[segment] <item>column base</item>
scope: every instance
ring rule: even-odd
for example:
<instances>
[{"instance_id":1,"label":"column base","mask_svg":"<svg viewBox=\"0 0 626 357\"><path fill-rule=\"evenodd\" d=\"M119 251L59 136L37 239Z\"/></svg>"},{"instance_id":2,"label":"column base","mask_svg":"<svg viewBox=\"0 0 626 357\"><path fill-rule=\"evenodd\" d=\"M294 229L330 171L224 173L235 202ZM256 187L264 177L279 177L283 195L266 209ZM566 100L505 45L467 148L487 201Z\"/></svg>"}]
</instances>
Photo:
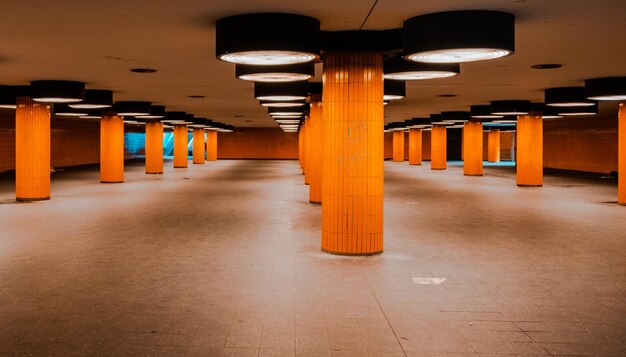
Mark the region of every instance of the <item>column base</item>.
<instances>
[{"instance_id":1,"label":"column base","mask_svg":"<svg viewBox=\"0 0 626 357\"><path fill-rule=\"evenodd\" d=\"M163 172L146 172L146 174L152 175L163 174Z\"/></svg>"},{"instance_id":2,"label":"column base","mask_svg":"<svg viewBox=\"0 0 626 357\"><path fill-rule=\"evenodd\" d=\"M174 168L188 168L188 166L174 166Z\"/></svg>"},{"instance_id":3,"label":"column base","mask_svg":"<svg viewBox=\"0 0 626 357\"><path fill-rule=\"evenodd\" d=\"M446 168L431 168L431 170L446 170Z\"/></svg>"},{"instance_id":4,"label":"column base","mask_svg":"<svg viewBox=\"0 0 626 357\"><path fill-rule=\"evenodd\" d=\"M307 182L303 183L306 185L310 185L311 184Z\"/></svg>"},{"instance_id":5,"label":"column base","mask_svg":"<svg viewBox=\"0 0 626 357\"><path fill-rule=\"evenodd\" d=\"M518 187L542 187L543 185L541 184L537 185L531 184L517 184Z\"/></svg>"},{"instance_id":6,"label":"column base","mask_svg":"<svg viewBox=\"0 0 626 357\"><path fill-rule=\"evenodd\" d=\"M475 177L479 176L483 176L483 174L464 174L464 176L477 176Z\"/></svg>"},{"instance_id":7,"label":"column base","mask_svg":"<svg viewBox=\"0 0 626 357\"><path fill-rule=\"evenodd\" d=\"M16 201L21 202L30 202L41 201L50 200L50 196L46 197L38 198L24 198L16 197Z\"/></svg>"},{"instance_id":8,"label":"column base","mask_svg":"<svg viewBox=\"0 0 626 357\"><path fill-rule=\"evenodd\" d=\"M204 164L204 162L193 162L194 165Z\"/></svg>"},{"instance_id":9,"label":"column base","mask_svg":"<svg viewBox=\"0 0 626 357\"><path fill-rule=\"evenodd\" d=\"M409 165L414 166L420 166L423 164L419 163L409 163Z\"/></svg>"},{"instance_id":10,"label":"column base","mask_svg":"<svg viewBox=\"0 0 626 357\"><path fill-rule=\"evenodd\" d=\"M617 204L621 206L626 206L626 202L618 202Z\"/></svg>"},{"instance_id":11,"label":"column base","mask_svg":"<svg viewBox=\"0 0 626 357\"><path fill-rule=\"evenodd\" d=\"M377 251L378 252L362 253L354 253L336 252L327 250L323 248L321 248L322 251L329 254L341 256L369 256L378 255L383 253L383 250Z\"/></svg>"},{"instance_id":12,"label":"column base","mask_svg":"<svg viewBox=\"0 0 626 357\"><path fill-rule=\"evenodd\" d=\"M121 181L102 181L102 180L99 182L108 184L110 183L112 184L117 183L121 183L125 182L123 180Z\"/></svg>"},{"instance_id":13,"label":"column base","mask_svg":"<svg viewBox=\"0 0 626 357\"><path fill-rule=\"evenodd\" d=\"M309 203L314 204L322 205L321 204L322 202L320 201L309 201Z\"/></svg>"}]
</instances>

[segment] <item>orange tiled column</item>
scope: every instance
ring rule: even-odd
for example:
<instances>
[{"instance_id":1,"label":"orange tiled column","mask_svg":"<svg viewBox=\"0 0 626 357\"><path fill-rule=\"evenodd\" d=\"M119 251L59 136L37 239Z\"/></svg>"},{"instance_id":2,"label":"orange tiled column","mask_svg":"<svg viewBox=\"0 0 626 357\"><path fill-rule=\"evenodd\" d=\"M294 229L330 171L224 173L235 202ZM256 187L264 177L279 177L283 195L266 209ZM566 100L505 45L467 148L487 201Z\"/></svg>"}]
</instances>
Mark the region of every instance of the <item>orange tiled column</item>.
<instances>
[{"instance_id":1,"label":"orange tiled column","mask_svg":"<svg viewBox=\"0 0 626 357\"><path fill-rule=\"evenodd\" d=\"M445 170L447 166L447 131L446 126L440 125L433 125L431 133L431 170Z\"/></svg>"},{"instance_id":2,"label":"orange tiled column","mask_svg":"<svg viewBox=\"0 0 626 357\"><path fill-rule=\"evenodd\" d=\"M149 121L146 123L145 160L145 168L146 174L163 174L163 124L159 121Z\"/></svg>"},{"instance_id":3,"label":"orange tiled column","mask_svg":"<svg viewBox=\"0 0 626 357\"><path fill-rule=\"evenodd\" d=\"M322 250L329 253L345 255L369 255L383 252L383 168L384 164L383 111L383 54L374 52L332 52L325 55L324 63L323 84L324 156L323 160L322 219Z\"/></svg>"},{"instance_id":4,"label":"orange tiled column","mask_svg":"<svg viewBox=\"0 0 626 357\"><path fill-rule=\"evenodd\" d=\"M46 200L50 198L50 105L36 102L27 97L18 97L17 101L15 125L15 150L16 200L21 201L27 201Z\"/></svg>"},{"instance_id":5,"label":"orange tiled column","mask_svg":"<svg viewBox=\"0 0 626 357\"><path fill-rule=\"evenodd\" d=\"M299 152L298 157L301 170L301 173L304 175L303 153L304 152L303 145L304 147L303 138L303 131L301 127L298 131L298 141L299 139L298 148Z\"/></svg>"},{"instance_id":6,"label":"orange tiled column","mask_svg":"<svg viewBox=\"0 0 626 357\"><path fill-rule=\"evenodd\" d=\"M217 131L215 130L208 130L207 133L207 156L206 160L209 161L216 161L217 159L217 142L218 138Z\"/></svg>"},{"instance_id":7,"label":"orange tiled column","mask_svg":"<svg viewBox=\"0 0 626 357\"><path fill-rule=\"evenodd\" d=\"M422 161L422 130L418 128L413 128L409 130L409 165L421 165Z\"/></svg>"},{"instance_id":8,"label":"orange tiled column","mask_svg":"<svg viewBox=\"0 0 626 357\"><path fill-rule=\"evenodd\" d=\"M310 185L311 173L311 168L310 166L311 162L310 158L311 146L312 141L311 138L310 122L310 118L311 117L307 116L303 125L304 133L304 156L305 160L304 173L304 182L306 185Z\"/></svg>"},{"instance_id":9,"label":"orange tiled column","mask_svg":"<svg viewBox=\"0 0 626 357\"><path fill-rule=\"evenodd\" d=\"M500 129L493 129L487 134L488 144L488 162L500 162Z\"/></svg>"},{"instance_id":10,"label":"orange tiled column","mask_svg":"<svg viewBox=\"0 0 626 357\"><path fill-rule=\"evenodd\" d=\"M402 130L397 130L393 132L393 161L396 162L403 162L405 158L404 157L404 131Z\"/></svg>"},{"instance_id":11,"label":"orange tiled column","mask_svg":"<svg viewBox=\"0 0 626 357\"><path fill-rule=\"evenodd\" d=\"M464 170L464 175L469 176L483 176L483 126L481 122L468 121L464 125L463 136Z\"/></svg>"},{"instance_id":12,"label":"orange tiled column","mask_svg":"<svg viewBox=\"0 0 626 357\"><path fill-rule=\"evenodd\" d=\"M106 113L102 115L100 123L100 179L102 183L120 183L124 181L124 126L123 117L117 115L113 113Z\"/></svg>"},{"instance_id":13,"label":"orange tiled column","mask_svg":"<svg viewBox=\"0 0 626 357\"><path fill-rule=\"evenodd\" d=\"M205 130L202 128L194 128L193 131L193 148L192 146L193 152L193 164L204 164L205 160Z\"/></svg>"},{"instance_id":14,"label":"orange tiled column","mask_svg":"<svg viewBox=\"0 0 626 357\"><path fill-rule=\"evenodd\" d=\"M618 113L618 203L621 205L626 205L626 102L619 102Z\"/></svg>"},{"instance_id":15,"label":"orange tiled column","mask_svg":"<svg viewBox=\"0 0 626 357\"><path fill-rule=\"evenodd\" d=\"M322 94L312 94L311 97L309 121L310 121L311 139L312 144L310 148L310 162L311 171L309 193L309 199L310 203L322 203L322 175L323 169L322 165L323 159L322 147L320 144L323 139L323 127Z\"/></svg>"},{"instance_id":16,"label":"orange tiled column","mask_svg":"<svg viewBox=\"0 0 626 357\"><path fill-rule=\"evenodd\" d=\"M173 152L174 156L173 161L174 168L188 168L188 130L187 125L174 125L174 143Z\"/></svg>"},{"instance_id":17,"label":"orange tiled column","mask_svg":"<svg viewBox=\"0 0 626 357\"><path fill-rule=\"evenodd\" d=\"M528 115L524 115L518 116L517 127L517 141L516 139L517 151L516 163L517 169L517 186L542 186L543 182L543 125L541 112L532 112Z\"/></svg>"}]
</instances>

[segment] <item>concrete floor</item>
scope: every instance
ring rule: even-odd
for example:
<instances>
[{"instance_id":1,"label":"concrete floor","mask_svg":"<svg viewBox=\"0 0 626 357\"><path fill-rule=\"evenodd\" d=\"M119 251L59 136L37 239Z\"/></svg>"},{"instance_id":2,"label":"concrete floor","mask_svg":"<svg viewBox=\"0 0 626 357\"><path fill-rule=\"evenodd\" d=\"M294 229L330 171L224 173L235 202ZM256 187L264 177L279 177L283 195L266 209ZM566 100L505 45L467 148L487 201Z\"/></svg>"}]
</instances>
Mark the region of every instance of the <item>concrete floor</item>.
<instances>
[{"instance_id":1,"label":"concrete floor","mask_svg":"<svg viewBox=\"0 0 626 357\"><path fill-rule=\"evenodd\" d=\"M512 168L487 168L485 177L464 177L457 164L446 171L430 171L428 166L410 167L406 164L386 162L385 253L372 257L336 257L319 252L320 206L307 204L307 190L296 161L220 161L173 171L169 162L164 176L146 176L140 164L128 165L125 184L99 184L97 168L55 173L51 202L14 203L12 182L6 178L0 182L0 355L101 356L412 356L557 355L626 356L626 207L615 206L616 184L587 179L547 175L544 188L516 188Z\"/></svg>"}]
</instances>

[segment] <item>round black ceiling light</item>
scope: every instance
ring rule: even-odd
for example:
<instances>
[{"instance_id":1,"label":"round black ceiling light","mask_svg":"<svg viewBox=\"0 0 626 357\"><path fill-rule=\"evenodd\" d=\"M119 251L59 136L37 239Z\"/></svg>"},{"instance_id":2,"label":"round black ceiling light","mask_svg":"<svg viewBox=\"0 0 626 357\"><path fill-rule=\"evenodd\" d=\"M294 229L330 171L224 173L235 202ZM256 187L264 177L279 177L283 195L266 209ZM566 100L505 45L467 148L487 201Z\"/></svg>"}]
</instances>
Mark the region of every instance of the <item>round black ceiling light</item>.
<instances>
[{"instance_id":1,"label":"round black ceiling light","mask_svg":"<svg viewBox=\"0 0 626 357\"><path fill-rule=\"evenodd\" d=\"M499 115L493 114L491 112L491 106L489 105L473 105L471 106L470 107L470 115L472 118L481 119L498 119L503 117L503 115Z\"/></svg>"},{"instance_id":2,"label":"round black ceiling light","mask_svg":"<svg viewBox=\"0 0 626 357\"><path fill-rule=\"evenodd\" d=\"M530 101L524 100L501 100L497 101L491 101L491 114L506 116L511 115L527 115L530 111Z\"/></svg>"},{"instance_id":3,"label":"round black ceiling light","mask_svg":"<svg viewBox=\"0 0 626 357\"><path fill-rule=\"evenodd\" d=\"M108 90L88 89L85 92L84 100L81 102L73 104L69 104L70 107L77 109L97 109L108 108L113 105L113 92Z\"/></svg>"},{"instance_id":4,"label":"round black ceiling light","mask_svg":"<svg viewBox=\"0 0 626 357\"><path fill-rule=\"evenodd\" d=\"M259 82L282 82L305 81L314 77L315 73L314 63L301 63L303 64L259 66L238 64L236 66L236 77L243 80Z\"/></svg>"},{"instance_id":5,"label":"round black ceiling light","mask_svg":"<svg viewBox=\"0 0 626 357\"><path fill-rule=\"evenodd\" d=\"M22 85L18 86L12 86L0 85L0 108L9 109L16 109L16 98L21 97L31 97L31 87Z\"/></svg>"},{"instance_id":6,"label":"round black ceiling light","mask_svg":"<svg viewBox=\"0 0 626 357\"><path fill-rule=\"evenodd\" d=\"M422 118L415 118L411 119L411 127L414 128L420 128L422 129L431 126L431 119L426 117Z\"/></svg>"},{"instance_id":7,"label":"round black ceiling light","mask_svg":"<svg viewBox=\"0 0 626 357\"><path fill-rule=\"evenodd\" d=\"M305 100L308 95L308 86L307 82L301 81L296 82L277 83L257 82L254 83L254 92L255 98L259 100L278 101L290 101Z\"/></svg>"},{"instance_id":8,"label":"round black ceiling light","mask_svg":"<svg viewBox=\"0 0 626 357\"><path fill-rule=\"evenodd\" d=\"M161 119L165 117L165 106L157 105L152 105L150 114L146 115L138 116L138 118L145 119Z\"/></svg>"},{"instance_id":9,"label":"round black ceiling light","mask_svg":"<svg viewBox=\"0 0 626 357\"><path fill-rule=\"evenodd\" d=\"M34 101L50 103L73 103L82 101L85 96L85 84L82 82L59 80L38 80L36 81L31 81L32 98Z\"/></svg>"},{"instance_id":10,"label":"round black ceiling light","mask_svg":"<svg viewBox=\"0 0 626 357\"><path fill-rule=\"evenodd\" d=\"M303 109L299 108L283 108L269 107L268 110L268 114L269 114L274 117L281 116L290 116L303 115Z\"/></svg>"},{"instance_id":11,"label":"round black ceiling light","mask_svg":"<svg viewBox=\"0 0 626 357\"><path fill-rule=\"evenodd\" d=\"M186 114L185 112L177 111L172 111L168 112L165 112L165 116L163 120L161 121L173 124L181 124L185 122L186 120Z\"/></svg>"},{"instance_id":12,"label":"round black ceiling light","mask_svg":"<svg viewBox=\"0 0 626 357\"><path fill-rule=\"evenodd\" d=\"M515 17L511 14L498 11L472 10L433 13L414 17L404 21L404 46L405 59L418 62L441 63L456 63L495 59L513 54L515 49Z\"/></svg>"},{"instance_id":13,"label":"round black ceiling light","mask_svg":"<svg viewBox=\"0 0 626 357\"><path fill-rule=\"evenodd\" d=\"M431 124L434 125L445 125L449 124L448 122L444 122L442 119L442 115L440 114L430 114Z\"/></svg>"},{"instance_id":14,"label":"round black ceiling light","mask_svg":"<svg viewBox=\"0 0 626 357\"><path fill-rule=\"evenodd\" d=\"M232 16L220 19L216 23L216 55L219 60L233 63L253 65L279 65L311 62L318 59L320 55L320 23L317 19L302 15L279 13L256 13Z\"/></svg>"},{"instance_id":15,"label":"round black ceiling light","mask_svg":"<svg viewBox=\"0 0 626 357\"><path fill-rule=\"evenodd\" d=\"M119 101L115 103L114 108L118 115L125 116L141 116L150 115L152 108L150 102L140 101Z\"/></svg>"},{"instance_id":16,"label":"round black ceiling light","mask_svg":"<svg viewBox=\"0 0 626 357\"><path fill-rule=\"evenodd\" d=\"M606 77L604 78L599 78L587 80L585 82L585 93L587 98L592 100L609 101L626 101L626 77Z\"/></svg>"},{"instance_id":17,"label":"round black ceiling light","mask_svg":"<svg viewBox=\"0 0 626 357\"><path fill-rule=\"evenodd\" d=\"M598 114L598 103L594 103L590 106L566 107L557 107L557 114L564 116L590 116Z\"/></svg>"},{"instance_id":18,"label":"round black ceiling light","mask_svg":"<svg viewBox=\"0 0 626 357\"><path fill-rule=\"evenodd\" d=\"M300 107L305 105L307 103L303 100L297 101L283 101L285 102L277 101L273 101L261 100L259 105L266 107L280 107L284 108L295 107Z\"/></svg>"},{"instance_id":19,"label":"round black ceiling light","mask_svg":"<svg viewBox=\"0 0 626 357\"><path fill-rule=\"evenodd\" d=\"M69 105L59 103L59 104L54 105L53 109L53 113L56 115L60 116L79 117L83 117L88 115L89 113L85 110L70 107Z\"/></svg>"},{"instance_id":20,"label":"round black ceiling light","mask_svg":"<svg viewBox=\"0 0 626 357\"><path fill-rule=\"evenodd\" d=\"M585 87L560 87L556 88L550 88L545 90L545 102L547 106L562 107L592 106L596 103L591 100L587 99L585 92Z\"/></svg>"},{"instance_id":21,"label":"round black ceiling light","mask_svg":"<svg viewBox=\"0 0 626 357\"><path fill-rule=\"evenodd\" d=\"M446 78L458 75L460 72L460 65L457 63L445 64L435 63L424 63L408 61L398 57L394 57L384 62L384 78L392 80L422 80L442 78Z\"/></svg>"},{"instance_id":22,"label":"round black ceiling light","mask_svg":"<svg viewBox=\"0 0 626 357\"><path fill-rule=\"evenodd\" d=\"M406 95L406 85L405 81L395 80L384 80L384 94L383 101L398 100L404 98Z\"/></svg>"},{"instance_id":23,"label":"round black ceiling light","mask_svg":"<svg viewBox=\"0 0 626 357\"><path fill-rule=\"evenodd\" d=\"M443 122L450 123L464 123L469 121L470 119L470 112L464 111L445 111L441 113L441 119Z\"/></svg>"}]
</instances>

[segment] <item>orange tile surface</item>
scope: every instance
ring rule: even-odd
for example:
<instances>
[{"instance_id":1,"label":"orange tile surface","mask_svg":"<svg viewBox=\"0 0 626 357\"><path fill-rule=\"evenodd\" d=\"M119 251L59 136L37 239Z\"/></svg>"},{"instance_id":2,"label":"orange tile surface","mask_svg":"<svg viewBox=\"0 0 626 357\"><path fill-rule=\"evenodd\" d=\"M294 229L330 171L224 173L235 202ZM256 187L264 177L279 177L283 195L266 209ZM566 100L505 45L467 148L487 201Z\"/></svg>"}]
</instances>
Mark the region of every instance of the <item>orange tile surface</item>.
<instances>
[{"instance_id":1,"label":"orange tile surface","mask_svg":"<svg viewBox=\"0 0 626 357\"><path fill-rule=\"evenodd\" d=\"M160 122L146 122L145 155L145 168L147 174L163 174L163 124Z\"/></svg>"},{"instance_id":2,"label":"orange tile surface","mask_svg":"<svg viewBox=\"0 0 626 357\"><path fill-rule=\"evenodd\" d=\"M518 117L516 134L517 154L516 162L517 166L517 186L542 186L543 182L543 121L540 113L532 112L528 115L523 115Z\"/></svg>"},{"instance_id":3,"label":"orange tile surface","mask_svg":"<svg viewBox=\"0 0 626 357\"><path fill-rule=\"evenodd\" d=\"M112 114L104 114L100 121L100 180L104 183L119 183L124 181L124 126L123 117Z\"/></svg>"},{"instance_id":4,"label":"orange tile surface","mask_svg":"<svg viewBox=\"0 0 626 357\"><path fill-rule=\"evenodd\" d=\"M409 130L409 165L421 165L422 161L422 129L413 128Z\"/></svg>"}]
</instances>

